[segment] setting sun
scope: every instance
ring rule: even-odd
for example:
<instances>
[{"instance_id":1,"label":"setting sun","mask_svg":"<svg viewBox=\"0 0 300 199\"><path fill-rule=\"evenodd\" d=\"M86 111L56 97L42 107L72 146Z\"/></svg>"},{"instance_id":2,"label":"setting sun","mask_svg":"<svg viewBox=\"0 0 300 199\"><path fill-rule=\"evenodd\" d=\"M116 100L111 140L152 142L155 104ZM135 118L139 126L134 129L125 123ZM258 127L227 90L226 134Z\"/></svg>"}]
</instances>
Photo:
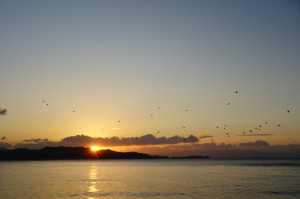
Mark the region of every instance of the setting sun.
<instances>
[{"instance_id":1,"label":"setting sun","mask_svg":"<svg viewBox=\"0 0 300 199\"><path fill-rule=\"evenodd\" d=\"M92 147L91 149L94 151L98 150L98 147Z\"/></svg>"}]
</instances>

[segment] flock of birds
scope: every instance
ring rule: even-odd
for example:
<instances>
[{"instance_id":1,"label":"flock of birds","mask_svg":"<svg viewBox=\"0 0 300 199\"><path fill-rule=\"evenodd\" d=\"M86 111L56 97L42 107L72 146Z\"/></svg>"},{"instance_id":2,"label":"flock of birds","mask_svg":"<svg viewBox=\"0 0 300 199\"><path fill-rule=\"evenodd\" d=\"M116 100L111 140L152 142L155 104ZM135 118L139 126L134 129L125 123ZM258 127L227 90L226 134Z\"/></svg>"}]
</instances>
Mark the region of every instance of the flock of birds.
<instances>
[{"instance_id":1,"label":"flock of birds","mask_svg":"<svg viewBox=\"0 0 300 199\"><path fill-rule=\"evenodd\" d=\"M262 130L259 128L262 128L262 125L258 125L260 126L258 127L253 128L256 130ZM224 127L222 127L225 131L227 126L225 123ZM187 138L183 138L184 141L192 137L190 136ZM3 140L7 138L4 136L0 139ZM226 133L227 137L229 137L229 133L227 131ZM254 130L249 130L250 133L254 132L252 131ZM287 110L287 113L290 113L290 110ZM48 102L46 105L47 106L49 106ZM237 94L238 92L239 91L234 92ZM230 103L227 103L227 105L230 105ZM160 133L160 131L157 131L157 133ZM243 134L246 134L246 132L243 132ZM279 127L282 125L278 124ZM153 116L153 114L149 115L152 116ZM265 124L268 124L266 121ZM185 129L185 126L182 127ZM215 127L218 128L219 128L219 126ZM46 101L42 101L43 103ZM189 110L185 110L186 112ZM214 142L213 138L212 141L213 142ZM157 108L160 109L160 107ZM117 121L120 122L122 121ZM173 138L175 137L170 137ZM73 112L75 112L74 110ZM51 123L50 125L52 125ZM102 130L104 130L103 128Z\"/></svg>"},{"instance_id":2,"label":"flock of birds","mask_svg":"<svg viewBox=\"0 0 300 199\"><path fill-rule=\"evenodd\" d=\"M260 127L261 129L262 125L259 125L259 129L258 127L255 127L255 130L261 130ZM227 137L229 137L229 133L227 131L226 133ZM226 129L227 125L225 124L223 128ZM250 130L248 131L251 133L254 131ZM291 112L289 111L291 110L287 110L287 113ZM234 92L237 94L238 94L238 91ZM227 105L230 105L230 103L227 103ZM246 134L246 132L243 132L243 134ZM279 127L282 125L278 124ZM265 124L268 124L266 121ZM218 128L219 128L219 126L215 127ZM185 140L186 140L186 138L182 139ZM189 110L185 110L186 112ZM213 138L212 141L213 142L214 142ZM160 109L160 107L157 108ZM153 114L150 115L153 116ZM159 132L160 131L156 132L159 133ZM184 126L183 128L185 128ZM173 138L172 136L171 138ZM189 136L188 138L190 138Z\"/></svg>"}]
</instances>

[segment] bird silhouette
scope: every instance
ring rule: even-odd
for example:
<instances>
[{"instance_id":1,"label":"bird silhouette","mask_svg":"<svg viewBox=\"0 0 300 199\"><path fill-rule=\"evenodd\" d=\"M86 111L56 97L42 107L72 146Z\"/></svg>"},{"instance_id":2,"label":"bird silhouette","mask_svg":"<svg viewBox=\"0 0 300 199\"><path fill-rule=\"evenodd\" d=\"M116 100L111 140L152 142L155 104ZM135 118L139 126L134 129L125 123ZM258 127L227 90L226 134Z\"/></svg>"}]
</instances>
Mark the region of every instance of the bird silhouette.
<instances>
[{"instance_id":1,"label":"bird silhouette","mask_svg":"<svg viewBox=\"0 0 300 199\"><path fill-rule=\"evenodd\" d=\"M152 113L151 116L153 116Z\"/></svg>"},{"instance_id":2,"label":"bird silhouette","mask_svg":"<svg viewBox=\"0 0 300 199\"><path fill-rule=\"evenodd\" d=\"M184 110L187 111L189 110Z\"/></svg>"},{"instance_id":3,"label":"bird silhouette","mask_svg":"<svg viewBox=\"0 0 300 199\"><path fill-rule=\"evenodd\" d=\"M245 134L245 132L242 133Z\"/></svg>"},{"instance_id":4,"label":"bird silhouette","mask_svg":"<svg viewBox=\"0 0 300 199\"><path fill-rule=\"evenodd\" d=\"M5 136L0 139L3 140L7 138Z\"/></svg>"},{"instance_id":5,"label":"bird silhouette","mask_svg":"<svg viewBox=\"0 0 300 199\"><path fill-rule=\"evenodd\" d=\"M261 128L261 125L260 126Z\"/></svg>"},{"instance_id":6,"label":"bird silhouette","mask_svg":"<svg viewBox=\"0 0 300 199\"><path fill-rule=\"evenodd\" d=\"M160 109L160 107L157 108Z\"/></svg>"},{"instance_id":7,"label":"bird silhouette","mask_svg":"<svg viewBox=\"0 0 300 199\"><path fill-rule=\"evenodd\" d=\"M226 124L225 126L227 126Z\"/></svg>"},{"instance_id":8,"label":"bird silhouette","mask_svg":"<svg viewBox=\"0 0 300 199\"><path fill-rule=\"evenodd\" d=\"M185 128L184 126L183 128Z\"/></svg>"},{"instance_id":9,"label":"bird silhouette","mask_svg":"<svg viewBox=\"0 0 300 199\"><path fill-rule=\"evenodd\" d=\"M264 123L267 124L267 123L268 122Z\"/></svg>"},{"instance_id":10,"label":"bird silhouette","mask_svg":"<svg viewBox=\"0 0 300 199\"><path fill-rule=\"evenodd\" d=\"M75 112L74 110L73 112Z\"/></svg>"},{"instance_id":11,"label":"bird silhouette","mask_svg":"<svg viewBox=\"0 0 300 199\"><path fill-rule=\"evenodd\" d=\"M119 120L118 122L120 122Z\"/></svg>"},{"instance_id":12,"label":"bird silhouette","mask_svg":"<svg viewBox=\"0 0 300 199\"><path fill-rule=\"evenodd\" d=\"M49 105L47 104L46 104L47 106Z\"/></svg>"},{"instance_id":13,"label":"bird silhouette","mask_svg":"<svg viewBox=\"0 0 300 199\"><path fill-rule=\"evenodd\" d=\"M227 104L230 105L230 103Z\"/></svg>"},{"instance_id":14,"label":"bird silhouette","mask_svg":"<svg viewBox=\"0 0 300 199\"><path fill-rule=\"evenodd\" d=\"M238 93L238 91L235 92Z\"/></svg>"},{"instance_id":15,"label":"bird silhouette","mask_svg":"<svg viewBox=\"0 0 300 199\"><path fill-rule=\"evenodd\" d=\"M44 102L43 100L42 102Z\"/></svg>"},{"instance_id":16,"label":"bird silhouette","mask_svg":"<svg viewBox=\"0 0 300 199\"><path fill-rule=\"evenodd\" d=\"M250 133L252 133L252 130L250 130Z\"/></svg>"},{"instance_id":17,"label":"bird silhouette","mask_svg":"<svg viewBox=\"0 0 300 199\"><path fill-rule=\"evenodd\" d=\"M278 126L280 126L279 124Z\"/></svg>"},{"instance_id":18,"label":"bird silhouette","mask_svg":"<svg viewBox=\"0 0 300 199\"><path fill-rule=\"evenodd\" d=\"M156 132L159 133L159 132L160 131Z\"/></svg>"},{"instance_id":19,"label":"bird silhouette","mask_svg":"<svg viewBox=\"0 0 300 199\"><path fill-rule=\"evenodd\" d=\"M214 141L212 138L212 143Z\"/></svg>"},{"instance_id":20,"label":"bird silhouette","mask_svg":"<svg viewBox=\"0 0 300 199\"><path fill-rule=\"evenodd\" d=\"M227 135L229 134L227 133L226 133Z\"/></svg>"},{"instance_id":21,"label":"bird silhouette","mask_svg":"<svg viewBox=\"0 0 300 199\"><path fill-rule=\"evenodd\" d=\"M288 113L291 111L287 110Z\"/></svg>"},{"instance_id":22,"label":"bird silhouette","mask_svg":"<svg viewBox=\"0 0 300 199\"><path fill-rule=\"evenodd\" d=\"M218 126L217 127L218 129Z\"/></svg>"}]
</instances>

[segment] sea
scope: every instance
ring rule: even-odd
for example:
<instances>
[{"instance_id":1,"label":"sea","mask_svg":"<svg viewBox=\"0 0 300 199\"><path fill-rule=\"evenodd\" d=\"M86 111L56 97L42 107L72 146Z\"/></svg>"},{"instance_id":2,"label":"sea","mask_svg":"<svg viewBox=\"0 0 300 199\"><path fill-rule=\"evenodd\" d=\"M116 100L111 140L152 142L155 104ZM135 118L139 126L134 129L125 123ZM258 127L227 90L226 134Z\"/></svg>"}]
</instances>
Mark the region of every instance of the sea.
<instances>
[{"instance_id":1,"label":"sea","mask_svg":"<svg viewBox=\"0 0 300 199\"><path fill-rule=\"evenodd\" d=\"M0 198L10 199L23 198L84 198L88 199L105 198L181 198L257 198L300 198L300 159L151 159L143 160L70 160L48 161L0 161Z\"/></svg>"}]
</instances>

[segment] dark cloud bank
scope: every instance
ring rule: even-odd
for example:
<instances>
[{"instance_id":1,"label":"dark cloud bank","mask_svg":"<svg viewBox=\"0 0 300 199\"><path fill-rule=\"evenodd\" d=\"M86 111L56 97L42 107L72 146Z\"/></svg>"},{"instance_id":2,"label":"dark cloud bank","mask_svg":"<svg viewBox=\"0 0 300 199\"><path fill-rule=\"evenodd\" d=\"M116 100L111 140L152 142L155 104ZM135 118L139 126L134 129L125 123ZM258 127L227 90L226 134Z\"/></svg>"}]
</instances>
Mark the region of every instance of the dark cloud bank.
<instances>
[{"instance_id":1,"label":"dark cloud bank","mask_svg":"<svg viewBox=\"0 0 300 199\"><path fill-rule=\"evenodd\" d=\"M271 158L300 158L300 144L280 145L275 145L271 146L268 142L262 140L258 140L254 142L240 143L237 145L221 143L220 145L213 142L209 143L200 143L201 139L210 138L213 136L202 135L197 137L192 135L187 138L179 136L169 137L156 137L152 134L148 134L140 137L119 138L119 137L94 138L84 135L77 135L64 138L60 141L50 141L47 139L28 139L24 140L20 143L18 143L13 146L11 144L0 142L0 148L17 148L40 149L47 146L52 147L64 146L69 147L76 147L81 146L86 147L97 146L106 147L127 146L127 149L122 151L133 151L141 153L146 153L152 155L161 155L173 157L188 156L199 156L197 155L209 156L212 158L253 158L257 157L262 158L262 157Z\"/></svg>"}]
</instances>

